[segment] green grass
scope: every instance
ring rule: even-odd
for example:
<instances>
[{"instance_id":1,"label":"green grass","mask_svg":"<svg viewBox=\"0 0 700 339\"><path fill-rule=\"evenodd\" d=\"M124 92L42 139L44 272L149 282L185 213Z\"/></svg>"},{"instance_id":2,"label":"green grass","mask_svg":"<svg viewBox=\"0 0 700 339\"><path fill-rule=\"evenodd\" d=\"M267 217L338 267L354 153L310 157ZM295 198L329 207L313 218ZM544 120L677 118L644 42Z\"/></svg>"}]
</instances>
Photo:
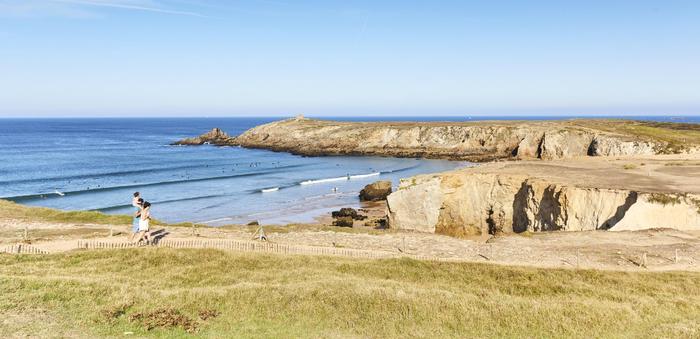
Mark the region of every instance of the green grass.
<instances>
[{"instance_id":1,"label":"green grass","mask_svg":"<svg viewBox=\"0 0 700 339\"><path fill-rule=\"evenodd\" d=\"M367 234L378 235L390 233L397 233L396 229L365 227L343 227L321 224L288 224L286 225L265 225L263 230L267 233L290 233L307 231L312 232L332 232L358 234ZM259 226L237 226L224 226L219 228L226 230L232 229L237 230L245 230L251 233L255 232Z\"/></svg>"},{"instance_id":2,"label":"green grass","mask_svg":"<svg viewBox=\"0 0 700 339\"><path fill-rule=\"evenodd\" d=\"M681 203L680 197L676 195L673 195L661 193L651 193L648 199L649 202L660 204L665 206L670 204L673 205Z\"/></svg>"},{"instance_id":3,"label":"green grass","mask_svg":"<svg viewBox=\"0 0 700 339\"><path fill-rule=\"evenodd\" d=\"M130 225L133 217L126 215L112 215L94 211L64 211L56 209L23 205L0 199L0 219L12 219L33 222L45 222L75 224L120 225ZM285 233L303 231L329 231L347 233L382 234L396 231L385 229L375 229L368 227L358 227L354 228L333 226L320 224L290 224L286 225L263 225L266 233ZM207 228L212 226L187 222L173 224L155 220L151 224L158 226ZM236 225L216 227L222 230L245 230L252 233L260 226ZM6 237L0 229L0 239ZM16 230L12 230L13 235Z\"/></svg>"},{"instance_id":4,"label":"green grass","mask_svg":"<svg viewBox=\"0 0 700 339\"><path fill-rule=\"evenodd\" d=\"M94 211L64 211L55 209L39 207L30 207L5 200L0 200L0 218L9 219L54 222L60 223L97 224L130 224L133 217L126 215L110 215Z\"/></svg>"},{"instance_id":5,"label":"green grass","mask_svg":"<svg viewBox=\"0 0 700 339\"><path fill-rule=\"evenodd\" d=\"M76 224L120 225L130 225L132 222L132 216L126 215L117 215L107 214L96 211L66 211L44 207L26 206L9 201L0 199L0 218L5 219L12 219L36 222L46 222ZM193 223L187 222L172 224L165 223L158 220L153 220L153 225L158 225L176 227L192 227ZM194 225L198 227L209 227L205 225Z\"/></svg>"},{"instance_id":6,"label":"green grass","mask_svg":"<svg viewBox=\"0 0 700 339\"><path fill-rule=\"evenodd\" d=\"M608 119L604 120L598 119L582 119L569 122L575 125L625 135L638 139L649 141L665 142L665 148L657 150L661 153L674 154L687 150L689 146L695 146L700 145L700 125L687 123L677 123Z\"/></svg>"},{"instance_id":7,"label":"green grass","mask_svg":"<svg viewBox=\"0 0 700 339\"><path fill-rule=\"evenodd\" d=\"M4 336L121 336L125 332L134 332L134 336L181 337L193 334L206 337L402 337L698 337L700 331L700 273L633 273L522 268L480 264L435 263L410 260L356 260L344 258L239 254L207 250L139 249L127 250L78 252L45 256L0 256L0 318L0 333ZM200 314L210 316L203 321Z\"/></svg>"}]
</instances>

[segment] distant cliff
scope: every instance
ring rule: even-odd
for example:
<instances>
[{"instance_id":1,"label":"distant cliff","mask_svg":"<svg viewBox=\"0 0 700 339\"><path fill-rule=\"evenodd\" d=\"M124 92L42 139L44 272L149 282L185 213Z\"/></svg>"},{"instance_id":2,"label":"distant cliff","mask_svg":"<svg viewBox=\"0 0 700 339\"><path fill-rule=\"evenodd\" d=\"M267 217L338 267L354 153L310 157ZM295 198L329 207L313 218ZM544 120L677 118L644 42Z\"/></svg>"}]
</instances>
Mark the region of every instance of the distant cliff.
<instances>
[{"instance_id":1,"label":"distant cliff","mask_svg":"<svg viewBox=\"0 0 700 339\"><path fill-rule=\"evenodd\" d=\"M373 155L403 157L417 157L480 161L507 158L520 158L559 159L580 156L613 156L687 152L693 149L685 135L690 134L691 141L700 143L700 125L690 125L690 129L682 128L683 124L663 124L616 120L521 121L483 121L470 123L452 122L344 122L296 118L273 122L253 128L236 137L230 137L217 128L199 137L182 140L174 143L180 145L198 145L202 144L225 145L237 145L249 148L259 148L305 155Z\"/></svg>"}]
</instances>

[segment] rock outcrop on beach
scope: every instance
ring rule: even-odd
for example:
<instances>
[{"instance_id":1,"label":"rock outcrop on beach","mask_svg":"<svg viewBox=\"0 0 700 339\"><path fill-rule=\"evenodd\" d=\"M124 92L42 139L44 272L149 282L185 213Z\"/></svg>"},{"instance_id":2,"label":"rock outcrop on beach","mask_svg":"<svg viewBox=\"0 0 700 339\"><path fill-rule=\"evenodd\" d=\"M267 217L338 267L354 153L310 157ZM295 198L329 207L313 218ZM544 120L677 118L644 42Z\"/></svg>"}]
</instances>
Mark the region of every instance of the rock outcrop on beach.
<instances>
[{"instance_id":1,"label":"rock outcrop on beach","mask_svg":"<svg viewBox=\"0 0 700 339\"><path fill-rule=\"evenodd\" d=\"M345 227L353 227L355 219L361 221L367 219L367 216L359 214L358 211L352 208L341 208L340 210L331 212L331 215L333 219L332 225L336 226Z\"/></svg>"},{"instance_id":2,"label":"rock outcrop on beach","mask_svg":"<svg viewBox=\"0 0 700 339\"><path fill-rule=\"evenodd\" d=\"M359 195L360 201L375 201L386 200L387 196L392 193L392 185L391 181L378 181L367 185L360 191Z\"/></svg>"},{"instance_id":3,"label":"rock outcrop on beach","mask_svg":"<svg viewBox=\"0 0 700 339\"><path fill-rule=\"evenodd\" d=\"M674 138L674 136L692 132L700 136L700 126L689 124L667 124L620 120L513 121L445 122L345 122L298 118L282 120L255 127L234 138L217 129L199 137L180 141L176 145L198 145L206 143L217 145L233 145L289 152L304 155L370 155L456 159L478 161L509 158L526 159L558 159L585 156L608 156L645 155L674 152L688 152L698 139Z\"/></svg>"},{"instance_id":4,"label":"rock outcrop on beach","mask_svg":"<svg viewBox=\"0 0 700 339\"><path fill-rule=\"evenodd\" d=\"M465 169L440 174L419 176L403 180L398 190L388 197L388 213L389 227L450 235L458 237L489 234L553 231L578 231L601 230L619 231L658 228L670 228L682 230L700 230L700 194L695 186L684 188L673 188L674 184L682 185L682 178L676 183L668 181L664 178L648 179L642 169L638 174L628 173L620 166L606 168L598 174L585 173L587 169L580 171L580 179L566 177L576 175L574 169L544 165L527 172L528 166L515 165L508 169L496 166ZM596 181L594 175L608 175L611 182ZM700 167L687 166L688 180ZM547 166L552 171L570 172L559 175L547 175ZM646 183L653 191L646 191L644 180L659 180ZM659 172L668 169L659 164ZM522 168L521 175L514 168ZM614 180L621 182L615 187ZM655 172L659 177L664 173Z\"/></svg>"}]
</instances>

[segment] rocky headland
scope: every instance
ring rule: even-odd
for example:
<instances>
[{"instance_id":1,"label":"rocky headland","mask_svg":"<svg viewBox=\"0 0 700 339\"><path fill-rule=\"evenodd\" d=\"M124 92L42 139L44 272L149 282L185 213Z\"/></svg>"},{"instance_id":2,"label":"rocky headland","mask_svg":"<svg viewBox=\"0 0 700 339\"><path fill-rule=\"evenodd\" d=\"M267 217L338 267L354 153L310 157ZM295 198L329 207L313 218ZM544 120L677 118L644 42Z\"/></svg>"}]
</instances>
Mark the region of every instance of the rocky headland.
<instances>
[{"instance_id":1,"label":"rocky headland","mask_svg":"<svg viewBox=\"0 0 700 339\"><path fill-rule=\"evenodd\" d=\"M518 121L439 122L345 122L300 118L295 118L273 122L255 127L234 138L217 129L198 137L177 141L175 145L197 145L206 144L258 148L310 156L329 155L377 155L381 156L437 158L476 161L485 161L497 159L558 159L582 156L604 156L643 155L694 152L700 143L700 126L692 124L659 123L623 120L610 120Z\"/></svg>"},{"instance_id":2,"label":"rocky headland","mask_svg":"<svg viewBox=\"0 0 700 339\"><path fill-rule=\"evenodd\" d=\"M455 159L485 162L491 160L518 160L493 162L445 173L419 176L402 180L400 188L387 197L387 218L389 227L462 237L526 232L608 230L615 231L666 228L700 231L700 125L607 119L594 120L586 119L553 121L407 122L343 122L298 118L257 126L233 138L217 128L199 137L178 141L177 145L198 145L205 144L259 148L305 155L369 155Z\"/></svg>"}]
</instances>

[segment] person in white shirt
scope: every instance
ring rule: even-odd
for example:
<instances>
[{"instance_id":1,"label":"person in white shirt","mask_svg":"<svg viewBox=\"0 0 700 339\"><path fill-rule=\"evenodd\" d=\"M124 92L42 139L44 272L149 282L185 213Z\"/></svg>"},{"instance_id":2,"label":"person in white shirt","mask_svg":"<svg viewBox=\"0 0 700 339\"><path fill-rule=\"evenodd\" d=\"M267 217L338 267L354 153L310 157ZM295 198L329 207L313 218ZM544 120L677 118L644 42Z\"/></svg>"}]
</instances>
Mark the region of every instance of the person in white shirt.
<instances>
[{"instance_id":1,"label":"person in white shirt","mask_svg":"<svg viewBox=\"0 0 700 339\"><path fill-rule=\"evenodd\" d=\"M133 215L132 227L131 232L130 241L133 242L135 238L139 231L139 223L141 210L140 201L142 201L140 194L140 192L134 192L132 200L132 206L136 208L136 210Z\"/></svg>"},{"instance_id":2,"label":"person in white shirt","mask_svg":"<svg viewBox=\"0 0 700 339\"><path fill-rule=\"evenodd\" d=\"M141 210L139 224L139 237L137 243L143 240L148 244L150 244L151 240L149 232L150 226L150 209L151 205L149 201L144 201L141 199L142 204L141 205Z\"/></svg>"}]
</instances>

